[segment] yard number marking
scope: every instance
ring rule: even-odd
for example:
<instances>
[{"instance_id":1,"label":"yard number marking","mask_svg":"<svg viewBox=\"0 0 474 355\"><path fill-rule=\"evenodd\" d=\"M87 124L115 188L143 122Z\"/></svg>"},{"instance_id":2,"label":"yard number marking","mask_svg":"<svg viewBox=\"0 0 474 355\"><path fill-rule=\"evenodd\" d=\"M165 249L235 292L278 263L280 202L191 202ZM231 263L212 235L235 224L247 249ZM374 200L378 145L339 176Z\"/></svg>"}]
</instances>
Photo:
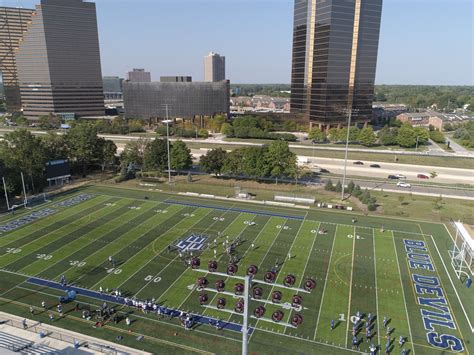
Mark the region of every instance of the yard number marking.
<instances>
[{"instance_id":1,"label":"yard number marking","mask_svg":"<svg viewBox=\"0 0 474 355\"><path fill-rule=\"evenodd\" d=\"M44 254L37 254L36 257L37 259L48 260L52 259L53 256L52 255Z\"/></svg>"},{"instance_id":2,"label":"yard number marking","mask_svg":"<svg viewBox=\"0 0 474 355\"><path fill-rule=\"evenodd\" d=\"M70 259L69 264L70 266L77 267L82 267L86 265L86 262L85 261L71 260Z\"/></svg>"},{"instance_id":3,"label":"yard number marking","mask_svg":"<svg viewBox=\"0 0 474 355\"><path fill-rule=\"evenodd\" d=\"M153 280L153 282L157 283L161 281L161 277L154 277L153 275L149 275L144 278L144 281L149 282Z\"/></svg>"},{"instance_id":4,"label":"yard number marking","mask_svg":"<svg viewBox=\"0 0 474 355\"><path fill-rule=\"evenodd\" d=\"M6 251L6 253L15 254L19 253L23 250L20 248L7 248Z\"/></svg>"},{"instance_id":5,"label":"yard number marking","mask_svg":"<svg viewBox=\"0 0 474 355\"><path fill-rule=\"evenodd\" d=\"M122 269L117 268L119 269L110 268L112 269L109 269L108 268L107 273L112 274L112 273L116 275L120 274L122 271Z\"/></svg>"}]
</instances>

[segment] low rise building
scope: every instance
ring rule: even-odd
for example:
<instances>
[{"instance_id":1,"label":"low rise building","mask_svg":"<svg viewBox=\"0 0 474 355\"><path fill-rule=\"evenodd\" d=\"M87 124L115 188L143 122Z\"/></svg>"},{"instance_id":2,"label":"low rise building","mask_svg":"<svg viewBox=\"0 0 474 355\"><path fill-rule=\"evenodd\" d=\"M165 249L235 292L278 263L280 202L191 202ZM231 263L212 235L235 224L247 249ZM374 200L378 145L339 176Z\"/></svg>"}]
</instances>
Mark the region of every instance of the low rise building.
<instances>
[{"instance_id":1,"label":"low rise building","mask_svg":"<svg viewBox=\"0 0 474 355\"><path fill-rule=\"evenodd\" d=\"M452 113L442 113L431 111L426 112L412 113L404 113L397 116L400 121L409 123L415 127L429 127L430 125L439 130L443 130L446 123L454 124L466 122L474 120L474 115L464 115Z\"/></svg>"},{"instance_id":2,"label":"low rise building","mask_svg":"<svg viewBox=\"0 0 474 355\"><path fill-rule=\"evenodd\" d=\"M124 94L125 118L139 118L147 120L154 119L163 119L167 117L173 119L177 118L190 119L197 117L212 117L217 114L223 114L228 115L230 111L229 106L229 100L230 86L229 81L211 82L152 82L148 83L140 82L127 82L123 84Z\"/></svg>"}]
</instances>

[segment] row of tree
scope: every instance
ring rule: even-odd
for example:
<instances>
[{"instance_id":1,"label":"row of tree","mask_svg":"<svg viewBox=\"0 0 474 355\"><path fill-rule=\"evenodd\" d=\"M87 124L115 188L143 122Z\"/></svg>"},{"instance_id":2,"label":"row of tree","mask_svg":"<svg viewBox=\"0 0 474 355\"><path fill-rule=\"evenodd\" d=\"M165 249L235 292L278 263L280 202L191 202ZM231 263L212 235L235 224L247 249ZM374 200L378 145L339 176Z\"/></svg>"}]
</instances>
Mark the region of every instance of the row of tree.
<instances>
[{"instance_id":1,"label":"row of tree","mask_svg":"<svg viewBox=\"0 0 474 355\"><path fill-rule=\"evenodd\" d=\"M201 156L200 161L201 168L205 171L217 175L222 174L233 177L245 177L253 179L257 179L270 177L278 181L279 178L298 178L297 156L289 149L288 143L283 141L274 141L268 145L261 147L247 147L238 149L228 152L220 148L215 149L208 151L206 155Z\"/></svg>"},{"instance_id":2,"label":"row of tree","mask_svg":"<svg viewBox=\"0 0 474 355\"><path fill-rule=\"evenodd\" d=\"M296 136L290 133L276 133L272 131L275 130L273 123L261 117L249 116L241 116L243 117L236 118L231 122L222 123L220 132L228 137L243 138L266 139L275 140L296 141Z\"/></svg>"},{"instance_id":3,"label":"row of tree","mask_svg":"<svg viewBox=\"0 0 474 355\"><path fill-rule=\"evenodd\" d=\"M364 204L367 205L368 211L375 211L377 208L377 201L375 197L371 196L370 192L367 188L362 190L360 186L355 184L353 181L350 181L346 188L346 192L357 198ZM325 185L325 190L329 191L342 192L342 185L340 180L334 185L330 178Z\"/></svg>"},{"instance_id":4,"label":"row of tree","mask_svg":"<svg viewBox=\"0 0 474 355\"><path fill-rule=\"evenodd\" d=\"M427 144L430 137L430 133L427 129L420 127L412 127L409 123L405 123L398 127L392 127L386 126L379 131L377 135L371 127L360 129L356 127L351 127L349 131L349 144L360 144L369 147L378 144L386 146L394 145L398 145L402 147L413 147L417 145L423 145ZM346 141L347 137L347 128L331 128L327 134L318 128L315 128L309 131L308 138L315 143L324 143L328 142L335 143L342 143ZM438 135L434 138L441 139Z\"/></svg>"},{"instance_id":5,"label":"row of tree","mask_svg":"<svg viewBox=\"0 0 474 355\"><path fill-rule=\"evenodd\" d=\"M48 161L59 159L69 159L73 166L81 170L84 175L89 165L100 165L103 169L114 163L117 147L112 141L97 137L97 128L92 124L84 123L76 125L65 134L50 133L43 136L36 136L25 129L19 129L5 135L0 143L0 165L2 169L2 174L8 183L7 192L17 193L21 191L20 171L25 175L28 190L35 193L41 190L45 181L44 177L45 165Z\"/></svg>"}]
</instances>

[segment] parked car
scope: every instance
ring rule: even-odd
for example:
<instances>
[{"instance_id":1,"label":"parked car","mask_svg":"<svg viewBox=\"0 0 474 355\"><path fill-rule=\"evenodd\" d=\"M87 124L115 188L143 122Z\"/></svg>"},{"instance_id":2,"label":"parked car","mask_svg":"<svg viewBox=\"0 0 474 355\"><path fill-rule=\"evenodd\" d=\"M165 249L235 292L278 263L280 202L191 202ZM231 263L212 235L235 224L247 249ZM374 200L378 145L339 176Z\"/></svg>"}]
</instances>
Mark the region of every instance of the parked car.
<instances>
[{"instance_id":1,"label":"parked car","mask_svg":"<svg viewBox=\"0 0 474 355\"><path fill-rule=\"evenodd\" d=\"M397 178L400 179L404 179L408 178L404 175L400 174L393 175Z\"/></svg>"},{"instance_id":2,"label":"parked car","mask_svg":"<svg viewBox=\"0 0 474 355\"><path fill-rule=\"evenodd\" d=\"M356 161L352 164L359 165L363 165L365 164L361 161Z\"/></svg>"},{"instance_id":3,"label":"parked car","mask_svg":"<svg viewBox=\"0 0 474 355\"><path fill-rule=\"evenodd\" d=\"M400 178L396 176L398 175L388 175L388 179L398 179Z\"/></svg>"},{"instance_id":4,"label":"parked car","mask_svg":"<svg viewBox=\"0 0 474 355\"><path fill-rule=\"evenodd\" d=\"M411 188L411 184L403 182L398 182L397 185L398 187L407 188Z\"/></svg>"},{"instance_id":5,"label":"parked car","mask_svg":"<svg viewBox=\"0 0 474 355\"><path fill-rule=\"evenodd\" d=\"M422 179L429 179L429 176L428 176L424 174L419 174L418 173L417 178Z\"/></svg>"},{"instance_id":6,"label":"parked car","mask_svg":"<svg viewBox=\"0 0 474 355\"><path fill-rule=\"evenodd\" d=\"M373 168L380 168L382 167L378 164L371 164L370 167Z\"/></svg>"}]
</instances>

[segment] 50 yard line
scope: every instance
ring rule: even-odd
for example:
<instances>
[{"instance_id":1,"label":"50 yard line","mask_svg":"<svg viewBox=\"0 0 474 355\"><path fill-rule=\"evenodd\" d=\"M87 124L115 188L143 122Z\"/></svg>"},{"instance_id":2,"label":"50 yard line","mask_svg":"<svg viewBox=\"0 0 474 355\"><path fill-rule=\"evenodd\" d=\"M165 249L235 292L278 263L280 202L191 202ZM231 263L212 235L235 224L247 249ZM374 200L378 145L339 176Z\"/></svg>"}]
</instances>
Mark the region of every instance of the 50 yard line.
<instances>
[{"instance_id":1,"label":"50 yard line","mask_svg":"<svg viewBox=\"0 0 474 355\"><path fill-rule=\"evenodd\" d=\"M353 239L353 246L352 255L351 272L350 282L349 295L349 300L347 316L347 320L346 337L345 347L347 348L348 344L348 337L347 333L349 332L350 314L351 303L352 291L353 270L354 264L355 250L356 230L356 229L354 226Z\"/></svg>"}]
</instances>

